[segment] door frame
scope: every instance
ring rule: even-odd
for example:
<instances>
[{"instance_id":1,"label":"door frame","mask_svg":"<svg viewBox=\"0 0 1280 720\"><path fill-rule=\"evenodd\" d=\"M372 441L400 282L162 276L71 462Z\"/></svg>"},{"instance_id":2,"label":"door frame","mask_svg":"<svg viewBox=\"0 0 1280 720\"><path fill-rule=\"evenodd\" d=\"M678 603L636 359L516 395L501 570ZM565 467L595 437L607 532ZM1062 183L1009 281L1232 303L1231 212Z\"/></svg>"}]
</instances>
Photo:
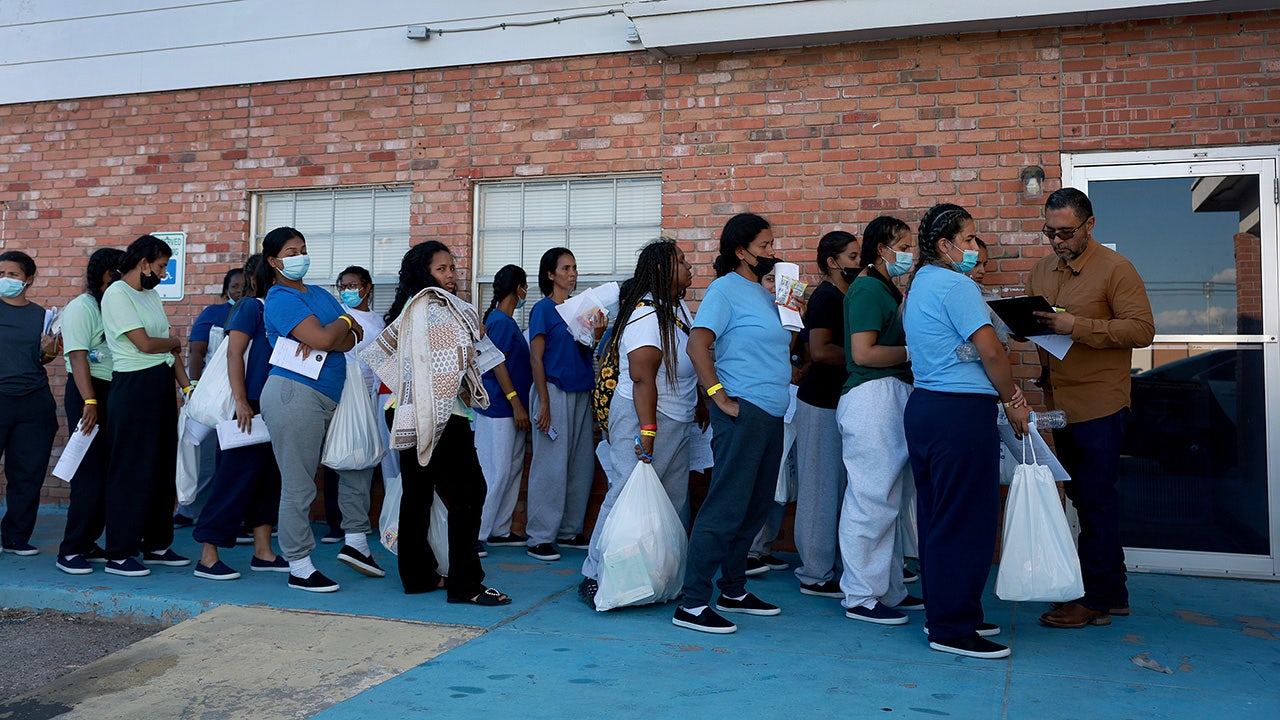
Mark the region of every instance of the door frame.
<instances>
[{"instance_id":1,"label":"door frame","mask_svg":"<svg viewBox=\"0 0 1280 720\"><path fill-rule=\"evenodd\" d=\"M1156 335L1153 343L1257 343L1263 346L1266 400L1267 486L1270 556L1125 547L1126 563L1132 571L1280 580L1280 381L1280 341L1280 151L1280 145L1171 150L1061 154L1062 186L1078 188L1088 194L1088 183L1094 181L1256 173L1260 174L1260 225L1263 290L1263 333L1259 335Z\"/></svg>"}]
</instances>

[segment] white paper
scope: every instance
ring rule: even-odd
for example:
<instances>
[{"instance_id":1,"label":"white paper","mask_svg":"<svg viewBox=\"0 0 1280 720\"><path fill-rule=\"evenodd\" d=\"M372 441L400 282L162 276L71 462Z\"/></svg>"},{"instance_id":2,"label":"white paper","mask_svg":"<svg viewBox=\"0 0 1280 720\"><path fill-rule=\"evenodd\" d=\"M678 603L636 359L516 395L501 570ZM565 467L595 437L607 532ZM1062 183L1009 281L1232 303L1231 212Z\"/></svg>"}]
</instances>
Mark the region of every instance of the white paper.
<instances>
[{"instance_id":1,"label":"white paper","mask_svg":"<svg viewBox=\"0 0 1280 720\"><path fill-rule=\"evenodd\" d=\"M774 266L775 284L775 301L783 327L790 331L797 332L803 330L803 321L798 311L789 306L796 291L803 295L804 284L799 282L799 266L794 263L786 262L779 262Z\"/></svg>"},{"instance_id":2,"label":"white paper","mask_svg":"<svg viewBox=\"0 0 1280 720\"><path fill-rule=\"evenodd\" d=\"M45 312L43 330L43 334L50 335L55 335L60 333L61 320L61 316L57 307L49 307Z\"/></svg>"},{"instance_id":3,"label":"white paper","mask_svg":"<svg viewBox=\"0 0 1280 720\"><path fill-rule=\"evenodd\" d=\"M94 439L98 435L101 425L97 423L87 436L81 432L77 423L77 428L71 435L52 473L56 477L70 483L82 461L84 456Z\"/></svg>"},{"instance_id":4,"label":"white paper","mask_svg":"<svg viewBox=\"0 0 1280 720\"><path fill-rule=\"evenodd\" d=\"M798 386L792 383L789 387L790 398L789 399L789 405L784 415L784 424L790 425L793 421L797 406L797 400Z\"/></svg>"},{"instance_id":5,"label":"white paper","mask_svg":"<svg viewBox=\"0 0 1280 720\"><path fill-rule=\"evenodd\" d=\"M323 366L327 353L313 349L305 358L298 356L299 343L287 337L281 336L277 339L269 360L269 364L295 372L311 379L317 379Z\"/></svg>"},{"instance_id":6,"label":"white paper","mask_svg":"<svg viewBox=\"0 0 1280 720\"><path fill-rule=\"evenodd\" d=\"M267 427L260 414L252 418L250 431L246 433L241 431L237 420L233 419L221 422L217 426L219 446L223 450L270 442L270 437Z\"/></svg>"},{"instance_id":7,"label":"white paper","mask_svg":"<svg viewBox=\"0 0 1280 720\"><path fill-rule=\"evenodd\" d=\"M1064 359L1073 344L1071 337L1067 335L1051 334L1029 336L1027 339L1048 352L1056 358L1060 360Z\"/></svg>"},{"instance_id":8,"label":"white paper","mask_svg":"<svg viewBox=\"0 0 1280 720\"><path fill-rule=\"evenodd\" d=\"M557 311L565 322L571 335L576 341L589 347L594 345L595 340L592 324L593 317L598 313L603 313L607 318L617 314L619 299L619 286L615 281L589 289L556 306Z\"/></svg>"},{"instance_id":9,"label":"white paper","mask_svg":"<svg viewBox=\"0 0 1280 720\"><path fill-rule=\"evenodd\" d=\"M482 374L490 370L505 361L505 356L492 342L487 335L474 344L474 348L478 353L474 363L477 371Z\"/></svg>"}]
</instances>

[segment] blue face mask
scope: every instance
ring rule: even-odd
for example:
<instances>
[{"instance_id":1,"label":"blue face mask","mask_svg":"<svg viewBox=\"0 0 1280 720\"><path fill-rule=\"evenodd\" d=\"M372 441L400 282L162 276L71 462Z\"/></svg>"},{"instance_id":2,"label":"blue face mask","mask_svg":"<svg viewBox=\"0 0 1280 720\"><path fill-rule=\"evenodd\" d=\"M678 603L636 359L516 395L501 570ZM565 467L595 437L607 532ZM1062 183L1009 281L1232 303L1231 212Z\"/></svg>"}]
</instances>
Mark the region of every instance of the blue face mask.
<instances>
[{"instance_id":1,"label":"blue face mask","mask_svg":"<svg viewBox=\"0 0 1280 720\"><path fill-rule=\"evenodd\" d=\"M524 307L526 303L526 298L519 298L515 306L516 310Z\"/></svg>"},{"instance_id":2,"label":"blue face mask","mask_svg":"<svg viewBox=\"0 0 1280 720\"><path fill-rule=\"evenodd\" d=\"M887 272L890 277L897 277L908 273L911 269L914 259L913 255L909 252L899 251L895 251L895 260L891 263L887 263Z\"/></svg>"},{"instance_id":3,"label":"blue face mask","mask_svg":"<svg viewBox=\"0 0 1280 720\"><path fill-rule=\"evenodd\" d=\"M359 306L363 299L358 290L348 289L343 289L340 294L342 303L350 308L355 308Z\"/></svg>"},{"instance_id":4,"label":"blue face mask","mask_svg":"<svg viewBox=\"0 0 1280 720\"><path fill-rule=\"evenodd\" d=\"M11 298L15 298L21 294L26 285L21 281L14 278L5 277L0 279L0 297Z\"/></svg>"},{"instance_id":5,"label":"blue face mask","mask_svg":"<svg viewBox=\"0 0 1280 720\"><path fill-rule=\"evenodd\" d=\"M306 275L310 265L310 258L306 255L298 255L281 259L283 267L279 270L285 278L296 281L302 280Z\"/></svg>"},{"instance_id":6,"label":"blue face mask","mask_svg":"<svg viewBox=\"0 0 1280 720\"><path fill-rule=\"evenodd\" d=\"M229 298L227 302L228 306L233 306L236 304L237 300L233 298Z\"/></svg>"},{"instance_id":7,"label":"blue face mask","mask_svg":"<svg viewBox=\"0 0 1280 720\"><path fill-rule=\"evenodd\" d=\"M966 273L973 269L977 264L979 258L979 254L977 250L964 250L962 253L962 260L958 263L952 262L953 267L960 273ZM948 241L952 248L959 249L952 243Z\"/></svg>"}]
</instances>

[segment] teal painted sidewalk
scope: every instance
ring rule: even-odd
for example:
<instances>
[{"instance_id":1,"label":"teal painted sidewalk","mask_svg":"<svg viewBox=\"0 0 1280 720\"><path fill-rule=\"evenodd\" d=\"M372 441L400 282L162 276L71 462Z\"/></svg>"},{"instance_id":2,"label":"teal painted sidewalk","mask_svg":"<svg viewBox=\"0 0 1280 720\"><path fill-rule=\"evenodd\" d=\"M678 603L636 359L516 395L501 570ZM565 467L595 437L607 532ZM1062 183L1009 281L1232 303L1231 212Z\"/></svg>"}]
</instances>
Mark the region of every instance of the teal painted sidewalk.
<instances>
[{"instance_id":1,"label":"teal painted sidewalk","mask_svg":"<svg viewBox=\"0 0 1280 720\"><path fill-rule=\"evenodd\" d=\"M906 626L882 627L846 619L837 600L800 595L790 572L771 572L750 581L752 591L784 608L779 617L732 616L741 629L732 636L711 636L673 627L670 605L594 613L576 598L582 552L568 551L559 563L534 562L520 548L492 548L484 564L491 584L515 598L510 607L486 608L446 604L442 593L408 596L401 593L393 556L378 549L374 553L389 574L384 580L361 577L334 560L339 545L319 545L315 564L343 585L337 594L317 595L287 589L283 574L248 572L248 547L224 552L224 561L245 573L243 580L221 583L193 578L190 568L155 568L148 578L64 574L52 566L64 516L44 507L35 542L43 554L29 558L0 554L0 606L37 607L179 621L222 603L302 609L485 627L482 636L319 714L323 720L390 717L643 718L923 717L1072 719L1077 718L1217 718L1275 720L1280 717L1280 583L1131 574L1132 616L1078 631L1054 630L1037 623L1043 605L1005 603L989 595L986 618L1001 625L1013 657L995 662L962 658L929 651L918 612ZM177 531L176 551L194 558L198 550L188 530ZM1138 666L1135 657L1155 662L1169 673Z\"/></svg>"}]
</instances>

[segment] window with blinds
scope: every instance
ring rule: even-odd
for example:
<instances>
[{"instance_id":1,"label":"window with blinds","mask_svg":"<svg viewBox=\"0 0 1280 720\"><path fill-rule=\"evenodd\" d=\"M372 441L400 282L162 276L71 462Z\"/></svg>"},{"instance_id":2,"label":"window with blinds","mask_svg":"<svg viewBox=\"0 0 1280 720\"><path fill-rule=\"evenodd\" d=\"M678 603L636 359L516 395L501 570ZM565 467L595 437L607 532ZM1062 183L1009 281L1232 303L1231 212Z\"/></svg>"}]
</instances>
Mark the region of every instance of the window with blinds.
<instances>
[{"instance_id":1,"label":"window with blinds","mask_svg":"<svg viewBox=\"0 0 1280 720\"><path fill-rule=\"evenodd\" d=\"M536 285L540 256L551 247L564 246L573 251L579 271L578 292L609 281L621 281L632 276L639 249L661 235L661 179L655 176L631 176L627 177L489 183L478 185L474 258L477 306L483 311L490 303L493 275L506 264L519 264L528 274L530 299L516 320L526 327L527 313L541 296Z\"/></svg>"},{"instance_id":2,"label":"window with blinds","mask_svg":"<svg viewBox=\"0 0 1280 720\"><path fill-rule=\"evenodd\" d=\"M291 192L272 192L258 195L255 247L260 247L261 239L272 229L282 226L294 227L305 235L311 263L305 282L333 290L339 272L353 264L368 269L375 284L373 310L384 313L392 302L401 260L410 245L410 187L378 187L367 188L340 188Z\"/></svg>"}]
</instances>

